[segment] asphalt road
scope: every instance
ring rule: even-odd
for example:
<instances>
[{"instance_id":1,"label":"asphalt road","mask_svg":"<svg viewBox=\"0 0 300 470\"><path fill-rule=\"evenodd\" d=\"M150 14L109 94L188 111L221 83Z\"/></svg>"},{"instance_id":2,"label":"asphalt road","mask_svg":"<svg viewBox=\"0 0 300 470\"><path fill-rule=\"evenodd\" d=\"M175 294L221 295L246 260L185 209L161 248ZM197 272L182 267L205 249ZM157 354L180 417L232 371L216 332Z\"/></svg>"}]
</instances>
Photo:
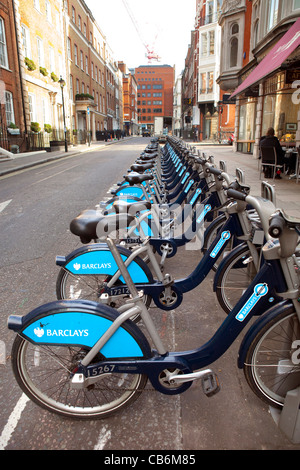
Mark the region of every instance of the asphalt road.
<instances>
[{"instance_id":1,"label":"asphalt road","mask_svg":"<svg viewBox=\"0 0 300 470\"><path fill-rule=\"evenodd\" d=\"M24 315L37 306L55 299L55 286L58 268L55 264L55 256L67 254L81 244L69 231L69 222L82 210L93 207L106 196L110 186L119 180L150 140L138 138L96 151L44 165L0 179L1 280L0 285L0 449L11 450L81 450L130 451L141 450L194 452L200 450L271 450L286 449L299 450L300 446L292 444L277 427L270 411L250 390L236 364L239 341L213 366L221 381L221 392L210 399L202 393L201 386L196 383L183 395L170 397L154 392L150 385L136 402L121 413L104 420L85 422L64 419L41 409L26 399L18 387L12 374L9 357L14 334L7 329L6 322L10 314ZM182 304L176 311L164 312L152 307L153 318L164 342L172 350L192 349L206 342L225 318L212 291L212 276L209 276L200 286L186 296ZM201 258L200 252L182 248L177 257L168 261L167 270L178 278L190 274Z\"/></svg>"}]
</instances>

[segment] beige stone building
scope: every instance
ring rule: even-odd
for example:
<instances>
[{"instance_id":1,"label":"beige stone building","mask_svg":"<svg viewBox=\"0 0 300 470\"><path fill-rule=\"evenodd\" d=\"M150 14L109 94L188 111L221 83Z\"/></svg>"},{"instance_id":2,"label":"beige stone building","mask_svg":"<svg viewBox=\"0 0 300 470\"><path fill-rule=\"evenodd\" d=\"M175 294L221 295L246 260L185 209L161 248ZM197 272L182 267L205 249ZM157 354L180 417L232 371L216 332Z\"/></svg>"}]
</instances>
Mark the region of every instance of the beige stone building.
<instances>
[{"instance_id":1,"label":"beige stone building","mask_svg":"<svg viewBox=\"0 0 300 470\"><path fill-rule=\"evenodd\" d=\"M92 13L83 0L67 0L65 3L65 31L67 62L67 75L66 80L69 85L70 94L69 98L68 109L70 120L70 128L73 134L77 136L78 142L85 142L90 133L91 139L95 140L97 136L97 131L104 131L106 124L107 109L106 94L106 39L95 19Z\"/></svg>"},{"instance_id":2,"label":"beige stone building","mask_svg":"<svg viewBox=\"0 0 300 470\"><path fill-rule=\"evenodd\" d=\"M65 61L66 63L63 28L63 5L62 0L15 0L17 30L19 38L21 73L23 81L24 101L27 129L40 130L50 126L54 129L63 131L62 91L58 81L60 77L65 75ZM67 88L64 95L68 98Z\"/></svg>"}]
</instances>

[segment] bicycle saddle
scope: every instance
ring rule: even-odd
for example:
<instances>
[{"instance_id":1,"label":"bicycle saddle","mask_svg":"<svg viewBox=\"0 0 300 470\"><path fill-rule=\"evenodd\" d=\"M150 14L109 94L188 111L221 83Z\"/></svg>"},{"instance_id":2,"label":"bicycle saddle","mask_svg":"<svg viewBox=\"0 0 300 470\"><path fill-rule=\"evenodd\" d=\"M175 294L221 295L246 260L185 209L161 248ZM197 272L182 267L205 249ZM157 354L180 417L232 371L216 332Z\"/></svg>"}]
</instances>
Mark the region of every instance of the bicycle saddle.
<instances>
[{"instance_id":1,"label":"bicycle saddle","mask_svg":"<svg viewBox=\"0 0 300 470\"><path fill-rule=\"evenodd\" d=\"M145 155L141 154L139 158L141 160L146 162L150 161L154 159L159 155L157 154Z\"/></svg>"},{"instance_id":2,"label":"bicycle saddle","mask_svg":"<svg viewBox=\"0 0 300 470\"><path fill-rule=\"evenodd\" d=\"M135 164L131 166L131 170L138 173L144 173L145 171L145 170L153 168L153 163L147 163L143 164Z\"/></svg>"},{"instance_id":3,"label":"bicycle saddle","mask_svg":"<svg viewBox=\"0 0 300 470\"><path fill-rule=\"evenodd\" d=\"M97 238L96 227L99 221L103 216L102 212L95 210L86 210L82 212L70 222L70 230L74 235L79 236L82 243L89 243Z\"/></svg>"},{"instance_id":4,"label":"bicycle saddle","mask_svg":"<svg viewBox=\"0 0 300 470\"><path fill-rule=\"evenodd\" d=\"M151 202L147 201L138 201L130 202L126 200L120 199L121 200L114 201L113 206L114 211L118 214L122 213L126 213L130 212L132 215L133 211L134 213L139 212L146 210L150 210L151 208Z\"/></svg>"},{"instance_id":5,"label":"bicycle saddle","mask_svg":"<svg viewBox=\"0 0 300 470\"><path fill-rule=\"evenodd\" d=\"M153 175L147 174L141 174L134 172L132 172L127 175L125 175L125 181L127 181L130 185L139 184L145 181L153 180Z\"/></svg>"}]
</instances>

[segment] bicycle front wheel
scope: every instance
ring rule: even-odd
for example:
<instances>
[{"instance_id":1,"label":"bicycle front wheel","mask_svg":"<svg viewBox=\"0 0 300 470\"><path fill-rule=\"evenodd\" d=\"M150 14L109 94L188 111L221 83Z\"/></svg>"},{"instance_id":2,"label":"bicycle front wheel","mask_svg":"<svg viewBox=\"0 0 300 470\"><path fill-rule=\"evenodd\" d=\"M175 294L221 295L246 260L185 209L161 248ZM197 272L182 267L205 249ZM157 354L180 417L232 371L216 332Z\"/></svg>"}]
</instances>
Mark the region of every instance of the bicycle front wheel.
<instances>
[{"instance_id":1,"label":"bicycle front wheel","mask_svg":"<svg viewBox=\"0 0 300 470\"><path fill-rule=\"evenodd\" d=\"M237 250L236 254L229 255L228 260L224 265L219 274L216 287L216 294L220 305L227 314L230 313L250 284L256 275L257 271L249 250L248 246L241 246Z\"/></svg>"},{"instance_id":2,"label":"bicycle front wheel","mask_svg":"<svg viewBox=\"0 0 300 470\"><path fill-rule=\"evenodd\" d=\"M292 306L291 308L272 319L261 329L253 340L248 350L245 361L244 368L244 373L248 383L256 395L265 402L271 406L282 409L287 392L300 386L300 362L299 358L300 332L300 326L298 317Z\"/></svg>"},{"instance_id":3,"label":"bicycle front wheel","mask_svg":"<svg viewBox=\"0 0 300 470\"><path fill-rule=\"evenodd\" d=\"M142 393L147 381L147 376L139 374L121 374L107 373L102 375L98 381L86 388L77 390L71 387L70 378L72 372L87 353L87 349L78 347L56 346L46 346L34 345L17 335L12 350L12 364L15 377L20 387L29 398L40 406L50 411L63 416L78 419L94 419L105 418L133 402ZM101 360L100 354L95 358L97 362Z\"/></svg>"}]
</instances>

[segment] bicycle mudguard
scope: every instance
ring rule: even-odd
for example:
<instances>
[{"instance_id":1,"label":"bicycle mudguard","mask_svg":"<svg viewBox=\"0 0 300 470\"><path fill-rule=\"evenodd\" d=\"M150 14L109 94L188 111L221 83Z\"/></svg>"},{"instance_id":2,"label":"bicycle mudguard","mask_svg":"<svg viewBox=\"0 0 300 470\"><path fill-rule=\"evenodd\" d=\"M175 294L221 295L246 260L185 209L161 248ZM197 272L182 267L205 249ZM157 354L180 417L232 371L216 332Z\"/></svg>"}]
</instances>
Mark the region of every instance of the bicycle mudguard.
<instances>
[{"instance_id":1,"label":"bicycle mudguard","mask_svg":"<svg viewBox=\"0 0 300 470\"><path fill-rule=\"evenodd\" d=\"M68 346L88 348L92 348L111 325L117 316L119 315L117 311L109 307L96 302L86 301L58 301L46 304L41 306L22 317L21 316L11 315L8 319L8 328L14 331L31 343L39 345L64 346ZM151 352L150 347L146 338L137 326L128 319L117 330L100 351L106 358L138 358L145 357L142 351L146 351L146 356L150 358Z\"/></svg>"},{"instance_id":2,"label":"bicycle mudguard","mask_svg":"<svg viewBox=\"0 0 300 470\"><path fill-rule=\"evenodd\" d=\"M123 196L130 197L137 197L143 200L145 200L145 197L143 191L141 187L131 186L128 185L128 186L121 187L113 191L113 195L123 197Z\"/></svg>"},{"instance_id":3,"label":"bicycle mudguard","mask_svg":"<svg viewBox=\"0 0 300 470\"><path fill-rule=\"evenodd\" d=\"M260 330L273 318L285 311L291 310L292 313L294 306L290 300L285 300L274 305L261 316L257 319L249 329L244 337L239 350L238 359L238 368L243 369L247 352L252 342Z\"/></svg>"},{"instance_id":4,"label":"bicycle mudguard","mask_svg":"<svg viewBox=\"0 0 300 470\"><path fill-rule=\"evenodd\" d=\"M107 245L103 243L104 244L92 244L81 247L68 255L67 257L59 256L56 257L56 264L75 275L102 275L113 276L119 269ZM137 256L130 264L128 268L129 273L134 283L153 283L153 277L151 271L143 260ZM124 262L128 259L132 252L118 245L119 251ZM119 277L120 281L124 283L123 277Z\"/></svg>"}]
</instances>

